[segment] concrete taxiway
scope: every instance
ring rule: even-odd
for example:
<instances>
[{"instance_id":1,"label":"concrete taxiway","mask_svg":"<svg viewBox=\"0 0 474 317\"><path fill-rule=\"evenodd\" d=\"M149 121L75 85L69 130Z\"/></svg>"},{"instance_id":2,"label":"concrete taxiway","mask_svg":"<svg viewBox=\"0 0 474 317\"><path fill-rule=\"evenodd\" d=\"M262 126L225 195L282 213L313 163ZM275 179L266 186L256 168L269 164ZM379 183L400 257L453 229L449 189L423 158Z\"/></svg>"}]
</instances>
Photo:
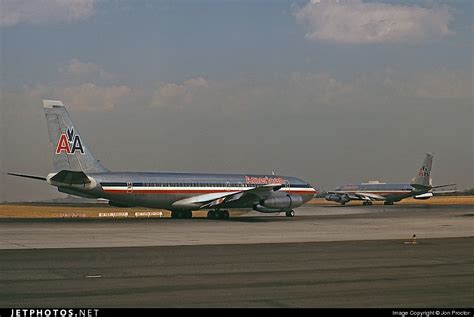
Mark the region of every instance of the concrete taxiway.
<instances>
[{"instance_id":1,"label":"concrete taxiway","mask_svg":"<svg viewBox=\"0 0 474 317\"><path fill-rule=\"evenodd\" d=\"M474 212L471 207L455 206L363 206L339 207L302 207L295 218L249 214L226 221L199 219L184 220L164 219L0 219L0 307L276 307L470 307L474 301L474 237ZM414 232L417 237L416 244L411 243Z\"/></svg>"},{"instance_id":2,"label":"concrete taxiway","mask_svg":"<svg viewBox=\"0 0 474 317\"><path fill-rule=\"evenodd\" d=\"M311 206L297 209L297 216L293 218L272 215L268 216L254 212L225 221L199 218L187 220L163 218L149 219L0 219L0 249L37 248L74 248L181 245L273 243L335 241L394 239L410 238L414 233L420 238L464 237L474 235L474 212L470 206L379 206L315 207Z\"/></svg>"},{"instance_id":3,"label":"concrete taxiway","mask_svg":"<svg viewBox=\"0 0 474 317\"><path fill-rule=\"evenodd\" d=\"M472 253L473 238L452 238L448 239L426 239L415 245L406 245L400 240L236 245L217 245L117 248L17 250L1 250L0 293L0 307L7 307L175 307L471 307L474 300L474 261Z\"/></svg>"}]
</instances>

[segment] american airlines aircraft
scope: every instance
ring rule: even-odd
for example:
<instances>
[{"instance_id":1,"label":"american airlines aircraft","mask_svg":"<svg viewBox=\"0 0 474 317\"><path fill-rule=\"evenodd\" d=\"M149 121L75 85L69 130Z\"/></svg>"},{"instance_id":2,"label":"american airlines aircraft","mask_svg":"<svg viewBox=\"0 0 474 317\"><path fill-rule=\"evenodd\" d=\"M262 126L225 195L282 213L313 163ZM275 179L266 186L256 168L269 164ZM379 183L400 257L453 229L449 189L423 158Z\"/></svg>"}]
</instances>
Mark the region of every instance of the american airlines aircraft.
<instances>
[{"instance_id":1,"label":"american airlines aircraft","mask_svg":"<svg viewBox=\"0 0 474 317\"><path fill-rule=\"evenodd\" d=\"M213 219L224 219L229 217L228 208L249 208L264 213L274 213L285 212L287 217L295 217L294 208L298 207L312 199L316 191L307 183L295 177L269 175L231 174L168 173L156 172L110 172L91 154L74 125L66 109L61 101L43 100L44 107L53 155L55 173L51 173L45 177L13 173L7 173L10 175L46 181L49 184L57 187L59 192L87 198L101 198L108 199L110 205L122 207L135 206L166 209L171 211L172 218L192 218L192 210L209 209L207 216Z\"/></svg>"},{"instance_id":2,"label":"american airlines aircraft","mask_svg":"<svg viewBox=\"0 0 474 317\"><path fill-rule=\"evenodd\" d=\"M432 186L430 177L431 173L433 157L433 153L427 153L421 167L411 183L400 184L400 183L393 184L374 182L340 186L326 195L325 200L337 202L343 205L352 200L362 200L364 205L372 205L372 201L384 201L384 205L393 205L393 203L409 197L416 199L430 199L433 195L433 189L455 185L456 184L449 184L436 186Z\"/></svg>"}]
</instances>

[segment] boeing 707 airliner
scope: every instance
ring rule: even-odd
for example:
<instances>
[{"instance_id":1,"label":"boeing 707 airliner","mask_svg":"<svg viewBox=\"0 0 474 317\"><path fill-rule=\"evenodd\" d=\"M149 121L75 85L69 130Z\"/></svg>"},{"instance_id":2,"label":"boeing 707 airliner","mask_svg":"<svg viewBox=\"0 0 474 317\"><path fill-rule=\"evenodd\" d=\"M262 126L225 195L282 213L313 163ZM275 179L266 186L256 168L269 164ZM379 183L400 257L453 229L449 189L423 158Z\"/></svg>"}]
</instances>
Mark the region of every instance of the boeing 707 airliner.
<instances>
[{"instance_id":1,"label":"boeing 707 airliner","mask_svg":"<svg viewBox=\"0 0 474 317\"><path fill-rule=\"evenodd\" d=\"M109 205L128 207L136 206L167 209L171 211L172 218L192 218L192 211L208 209L207 218L224 219L229 217L228 208L250 208L261 213L274 213L285 212L289 218L295 215L294 208L301 206L313 198L316 191L306 182L294 177L269 175L231 174L175 173L151 172L111 172L93 157L74 125L66 109L61 101L43 100L44 107L53 155L54 172L45 177L13 173L7 173L10 175L46 181L49 184L57 187L59 192L86 198L101 198L109 200Z\"/></svg>"},{"instance_id":2,"label":"boeing 707 airliner","mask_svg":"<svg viewBox=\"0 0 474 317\"><path fill-rule=\"evenodd\" d=\"M350 185L343 185L330 192L326 196L326 200L337 202L343 205L352 200L359 200L363 201L363 205L372 205L372 201L383 201L385 205L393 205L394 202L397 202L409 197L416 199L424 200L433 197L433 189L456 185L454 184L449 184L434 186L431 183L431 173L433 157L433 153L427 153L421 166L416 175L410 183L387 183L373 182Z\"/></svg>"}]
</instances>

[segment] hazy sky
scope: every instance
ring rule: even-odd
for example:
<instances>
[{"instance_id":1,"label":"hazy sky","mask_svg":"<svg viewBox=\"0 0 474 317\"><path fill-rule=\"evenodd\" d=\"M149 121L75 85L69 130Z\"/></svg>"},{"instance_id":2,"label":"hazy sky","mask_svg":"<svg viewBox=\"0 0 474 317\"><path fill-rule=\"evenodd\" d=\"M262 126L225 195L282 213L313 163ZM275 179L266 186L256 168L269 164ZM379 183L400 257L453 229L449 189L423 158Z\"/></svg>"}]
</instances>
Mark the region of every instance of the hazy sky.
<instances>
[{"instance_id":1,"label":"hazy sky","mask_svg":"<svg viewBox=\"0 0 474 317\"><path fill-rule=\"evenodd\" d=\"M407 182L415 175L426 151L434 152L433 184L458 183L460 188L473 187L473 1L364 1L360 0L318 1L297 0L279 1L224 1L16 0L0 0L0 56L1 126L0 148L1 170L41 175L52 172L52 158L41 99L63 100L83 138L93 153L108 168L115 171L165 171L235 173L274 173L299 177L326 191L338 185L371 180ZM1 175L0 200L33 200L60 197L55 188L37 181Z\"/></svg>"}]
</instances>

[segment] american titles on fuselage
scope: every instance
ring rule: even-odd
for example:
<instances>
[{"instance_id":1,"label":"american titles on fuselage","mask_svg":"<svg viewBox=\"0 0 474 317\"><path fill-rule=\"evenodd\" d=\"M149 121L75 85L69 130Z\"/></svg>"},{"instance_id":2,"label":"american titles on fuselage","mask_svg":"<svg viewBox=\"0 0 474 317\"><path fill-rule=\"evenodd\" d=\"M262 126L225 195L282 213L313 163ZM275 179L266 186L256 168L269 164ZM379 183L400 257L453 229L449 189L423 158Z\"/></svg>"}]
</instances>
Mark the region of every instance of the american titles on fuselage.
<instances>
[{"instance_id":1,"label":"american titles on fuselage","mask_svg":"<svg viewBox=\"0 0 474 317\"><path fill-rule=\"evenodd\" d=\"M266 184L281 184L285 183L285 180L281 177L267 177L269 176L261 177L245 176L245 183L248 184L253 184L257 185Z\"/></svg>"}]
</instances>

